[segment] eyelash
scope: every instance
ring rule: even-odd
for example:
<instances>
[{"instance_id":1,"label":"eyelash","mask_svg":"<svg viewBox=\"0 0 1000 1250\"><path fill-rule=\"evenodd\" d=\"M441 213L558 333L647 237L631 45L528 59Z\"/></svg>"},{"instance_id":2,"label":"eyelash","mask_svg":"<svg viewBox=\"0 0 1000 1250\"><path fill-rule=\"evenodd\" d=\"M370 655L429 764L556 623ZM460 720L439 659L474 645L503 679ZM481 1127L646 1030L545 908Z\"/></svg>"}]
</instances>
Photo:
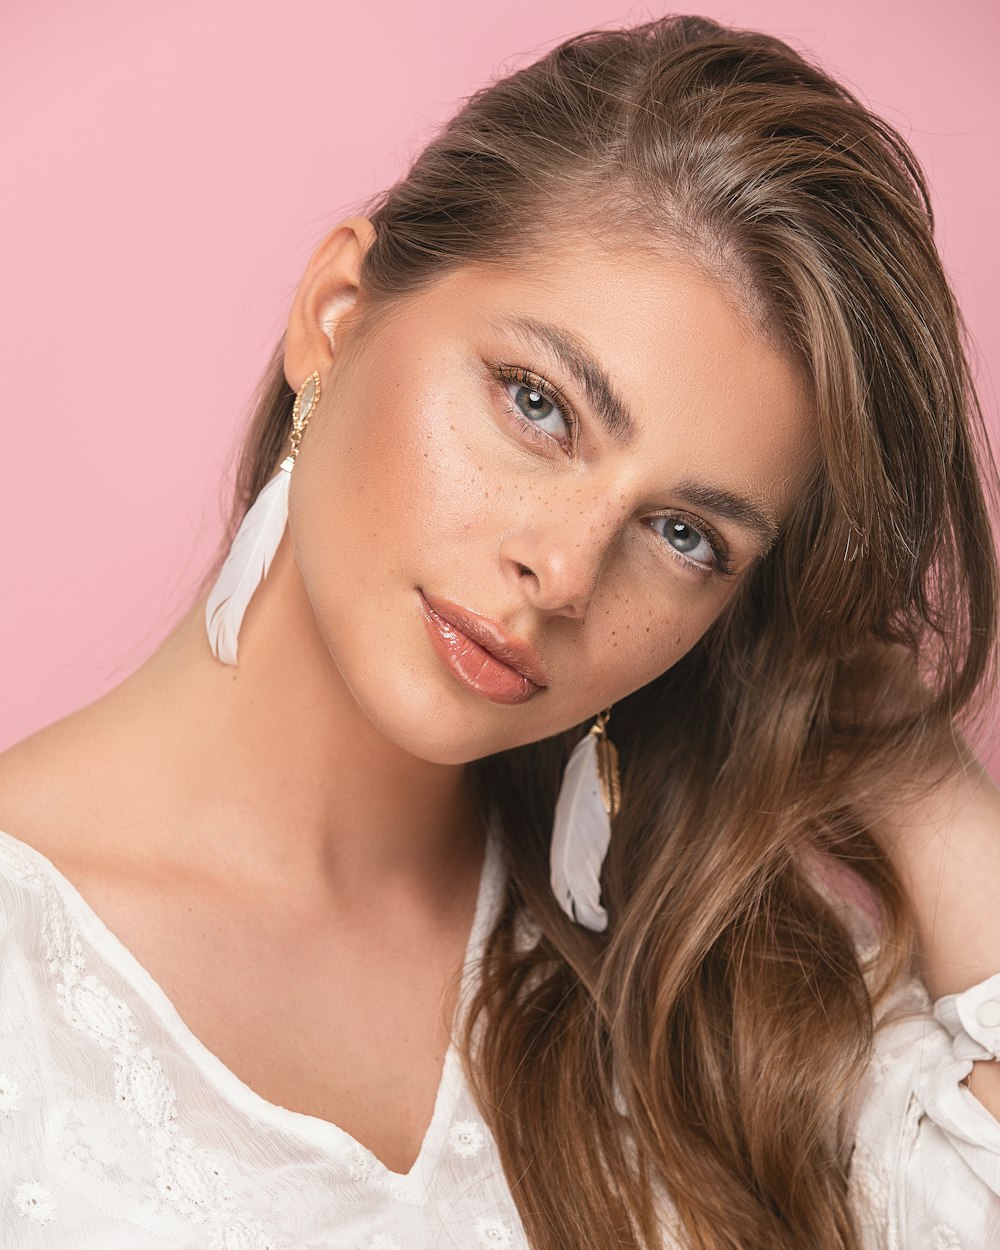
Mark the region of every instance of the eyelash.
<instances>
[{"instance_id":1,"label":"eyelash","mask_svg":"<svg viewBox=\"0 0 1000 1250\"><path fill-rule=\"evenodd\" d=\"M729 549L719 534L703 520L688 520L683 513L669 512L656 515L653 520L666 520L685 525L705 539L713 553L713 566L707 566L684 556L669 544L664 536L660 536L669 550L689 568L693 566L696 571L705 574L715 574L724 579L732 577L733 569Z\"/></svg>"},{"instance_id":2,"label":"eyelash","mask_svg":"<svg viewBox=\"0 0 1000 1250\"><path fill-rule=\"evenodd\" d=\"M576 446L581 422L572 405L557 387L542 377L520 366L493 363L489 366L497 379L503 383L519 383L540 394L557 409L565 421L569 431L571 454ZM695 530L708 542L713 554L714 566L707 566L686 557L675 549L661 536L663 544L686 569L702 575L715 574L724 578L731 577L733 572L729 548L716 531L704 520L690 521L682 514L667 512L652 519L675 519ZM508 410L522 430L533 440L562 447L558 439L542 430L521 412L501 387L508 404Z\"/></svg>"},{"instance_id":3,"label":"eyelash","mask_svg":"<svg viewBox=\"0 0 1000 1250\"><path fill-rule=\"evenodd\" d=\"M520 366L497 364L492 366L498 378L505 383L519 383L540 394L558 409L567 424L570 439L569 452L575 450L579 428L579 419L571 403L552 383ZM510 403L510 411L521 428L533 439L562 446L559 441L532 422L503 393Z\"/></svg>"}]
</instances>

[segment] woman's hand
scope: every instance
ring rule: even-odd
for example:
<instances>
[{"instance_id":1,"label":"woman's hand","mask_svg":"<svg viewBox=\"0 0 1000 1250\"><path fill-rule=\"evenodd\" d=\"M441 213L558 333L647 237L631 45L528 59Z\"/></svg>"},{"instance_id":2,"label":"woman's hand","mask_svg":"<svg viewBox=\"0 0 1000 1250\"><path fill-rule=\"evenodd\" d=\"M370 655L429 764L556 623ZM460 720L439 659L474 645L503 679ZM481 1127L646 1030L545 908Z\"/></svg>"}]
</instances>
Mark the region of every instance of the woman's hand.
<instances>
[{"instance_id":1,"label":"woman's hand","mask_svg":"<svg viewBox=\"0 0 1000 1250\"><path fill-rule=\"evenodd\" d=\"M932 998L958 993L1000 971L1000 790L987 774L981 762L960 741L953 745L954 761L942 781L920 799L905 802L875 825L873 832L888 853L906 891L915 916L918 939L918 965ZM975 1063L968 1084L971 1091L1000 1120L1000 1062L987 1061Z\"/></svg>"}]
</instances>

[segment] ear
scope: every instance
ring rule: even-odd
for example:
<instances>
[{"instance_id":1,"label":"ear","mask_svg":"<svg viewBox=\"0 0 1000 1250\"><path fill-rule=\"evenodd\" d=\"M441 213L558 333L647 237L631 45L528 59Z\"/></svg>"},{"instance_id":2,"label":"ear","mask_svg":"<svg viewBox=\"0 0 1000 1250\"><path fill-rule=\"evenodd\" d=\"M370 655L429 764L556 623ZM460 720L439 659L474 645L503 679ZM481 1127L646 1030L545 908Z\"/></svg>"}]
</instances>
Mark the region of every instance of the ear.
<instances>
[{"instance_id":1,"label":"ear","mask_svg":"<svg viewBox=\"0 0 1000 1250\"><path fill-rule=\"evenodd\" d=\"M322 377L332 362L337 331L345 316L354 308L360 294L359 275L364 255L377 235L368 217L352 216L339 223L323 240L312 255L294 298L285 338L284 369L286 379L293 390L298 391L311 372L318 369Z\"/></svg>"}]
</instances>

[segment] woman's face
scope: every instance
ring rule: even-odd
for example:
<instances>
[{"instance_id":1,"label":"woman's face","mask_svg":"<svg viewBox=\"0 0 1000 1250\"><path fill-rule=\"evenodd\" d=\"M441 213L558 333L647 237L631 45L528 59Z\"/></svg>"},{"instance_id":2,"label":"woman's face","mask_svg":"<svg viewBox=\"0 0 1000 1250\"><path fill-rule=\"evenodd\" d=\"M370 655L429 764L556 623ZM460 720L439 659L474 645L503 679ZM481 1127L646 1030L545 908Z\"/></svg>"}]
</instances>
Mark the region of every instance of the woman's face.
<instances>
[{"instance_id":1,"label":"woman's face","mask_svg":"<svg viewBox=\"0 0 1000 1250\"><path fill-rule=\"evenodd\" d=\"M466 266L399 304L356 351L332 350L319 403L306 429L291 485L290 527L297 566L329 652L362 711L382 733L421 759L456 764L549 736L587 719L668 669L702 636L765 552L811 468L816 442L808 394L795 367L750 328L723 287L684 261L610 252L584 239L508 272ZM490 621L534 652L545 685L533 686L431 613L428 601L444 612L455 606Z\"/></svg>"}]
</instances>

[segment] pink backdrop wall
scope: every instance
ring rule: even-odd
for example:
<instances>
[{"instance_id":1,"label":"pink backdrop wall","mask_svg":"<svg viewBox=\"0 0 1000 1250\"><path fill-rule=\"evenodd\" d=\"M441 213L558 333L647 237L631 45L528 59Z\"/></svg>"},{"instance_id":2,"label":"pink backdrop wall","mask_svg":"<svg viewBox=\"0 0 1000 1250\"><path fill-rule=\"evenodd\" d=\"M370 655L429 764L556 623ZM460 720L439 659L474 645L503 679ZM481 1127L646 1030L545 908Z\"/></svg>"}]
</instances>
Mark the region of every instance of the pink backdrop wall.
<instances>
[{"instance_id":1,"label":"pink backdrop wall","mask_svg":"<svg viewBox=\"0 0 1000 1250\"><path fill-rule=\"evenodd\" d=\"M252 388L280 331L295 284L315 242L365 195L391 181L462 95L587 26L636 22L669 10L593 0L508 0L502 5L474 5L465 0L350 5L312 0L177 0L169 6L107 0L7 0L0 15L0 256L0 375L4 461L0 508L0 748L101 694L142 662L180 615L221 531L232 457ZM939 241L978 348L981 385L991 423L1000 434L994 379L1000 377L996 300L1000 100L995 73L1000 7L990 0L880 0L705 0L684 9L773 32L811 50L911 139L931 178L939 217Z\"/></svg>"}]
</instances>

